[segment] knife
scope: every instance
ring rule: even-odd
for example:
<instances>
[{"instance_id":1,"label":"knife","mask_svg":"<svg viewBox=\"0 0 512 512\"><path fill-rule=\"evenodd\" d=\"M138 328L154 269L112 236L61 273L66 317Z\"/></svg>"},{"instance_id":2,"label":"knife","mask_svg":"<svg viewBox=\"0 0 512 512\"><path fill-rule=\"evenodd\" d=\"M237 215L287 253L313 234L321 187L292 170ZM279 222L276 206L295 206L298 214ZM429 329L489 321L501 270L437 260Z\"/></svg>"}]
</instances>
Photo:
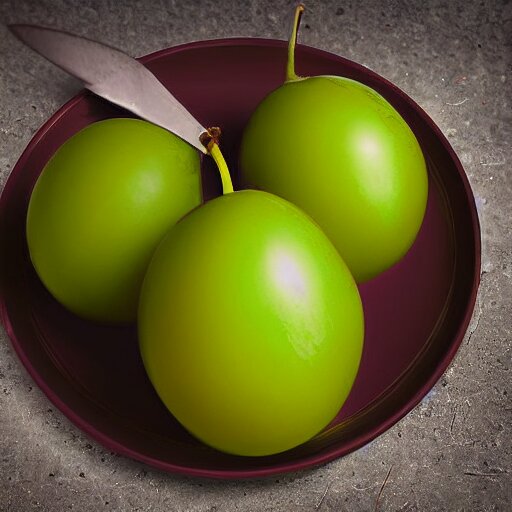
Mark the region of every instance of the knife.
<instances>
[{"instance_id":1,"label":"knife","mask_svg":"<svg viewBox=\"0 0 512 512\"><path fill-rule=\"evenodd\" d=\"M47 59L83 82L86 88L101 97L132 112L141 118L167 129L203 153L208 153L204 142L212 133L202 126L188 111L143 64L119 50L92 40L61 31L29 24L13 24L8 27L20 40Z\"/></svg>"}]
</instances>

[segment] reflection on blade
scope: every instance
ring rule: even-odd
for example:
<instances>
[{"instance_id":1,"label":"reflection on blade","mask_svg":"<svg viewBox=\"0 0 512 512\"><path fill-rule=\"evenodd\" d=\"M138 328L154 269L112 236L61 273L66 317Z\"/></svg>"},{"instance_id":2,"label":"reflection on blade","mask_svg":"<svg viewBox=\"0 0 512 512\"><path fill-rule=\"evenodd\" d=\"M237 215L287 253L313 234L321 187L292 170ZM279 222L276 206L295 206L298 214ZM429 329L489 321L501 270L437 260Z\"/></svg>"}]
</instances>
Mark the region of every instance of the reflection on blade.
<instances>
[{"instance_id":1,"label":"reflection on blade","mask_svg":"<svg viewBox=\"0 0 512 512\"><path fill-rule=\"evenodd\" d=\"M172 132L205 154L206 150L200 140L200 136L206 130L145 66L135 59L116 49L91 40L60 31L31 25L10 25L11 31L23 42L55 64L84 82L85 87L101 97L134 113L140 117Z\"/></svg>"}]
</instances>

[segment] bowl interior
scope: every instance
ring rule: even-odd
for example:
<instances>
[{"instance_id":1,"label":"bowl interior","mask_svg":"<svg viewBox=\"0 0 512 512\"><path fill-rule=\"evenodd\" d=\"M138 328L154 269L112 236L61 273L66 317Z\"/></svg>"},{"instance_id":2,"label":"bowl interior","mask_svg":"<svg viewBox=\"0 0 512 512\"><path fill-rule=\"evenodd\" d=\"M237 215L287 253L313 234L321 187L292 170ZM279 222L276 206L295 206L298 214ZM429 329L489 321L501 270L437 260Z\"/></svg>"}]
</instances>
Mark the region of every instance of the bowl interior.
<instances>
[{"instance_id":1,"label":"bowl interior","mask_svg":"<svg viewBox=\"0 0 512 512\"><path fill-rule=\"evenodd\" d=\"M297 50L297 71L303 75L332 74L356 79L374 88L390 101L412 127L426 155L429 173L429 194L426 216L416 242L403 260L385 273L360 287L365 313L366 331L364 351L359 374L348 400L330 426L313 440L291 451L270 457L248 458L225 455L203 445L190 436L164 408L146 377L138 352L135 327L105 327L83 321L66 311L49 295L34 272L28 256L24 228L29 197L37 177L52 154L70 136L92 122L111 117L124 117L130 115L89 93L82 93L63 106L37 133L13 170L0 201L0 310L5 327L22 362L50 399L80 428L111 449L169 471L224 478L255 476L300 469L346 454L374 438L414 407L440 376L453 357L467 327L474 304L480 268L479 230L473 197L461 165L442 134L424 112L399 89L367 69L342 58L300 45ZM256 105L284 79L286 48L285 42L252 39L201 42L161 51L144 58L144 62L204 126L222 126L222 148L237 184L237 152L242 131ZM220 183L210 160L202 161L205 198L220 194Z\"/></svg>"}]
</instances>

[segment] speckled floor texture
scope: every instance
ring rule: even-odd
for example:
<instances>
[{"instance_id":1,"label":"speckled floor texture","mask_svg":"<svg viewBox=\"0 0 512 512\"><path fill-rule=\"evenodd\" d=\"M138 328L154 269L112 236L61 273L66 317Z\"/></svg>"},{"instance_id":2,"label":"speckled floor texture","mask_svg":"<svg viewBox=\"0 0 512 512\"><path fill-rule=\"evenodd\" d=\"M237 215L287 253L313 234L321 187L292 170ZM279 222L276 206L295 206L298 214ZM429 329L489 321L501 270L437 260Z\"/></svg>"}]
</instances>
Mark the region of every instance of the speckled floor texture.
<instances>
[{"instance_id":1,"label":"speckled floor texture","mask_svg":"<svg viewBox=\"0 0 512 512\"><path fill-rule=\"evenodd\" d=\"M424 401L396 425L365 448L314 470L263 480L221 482L191 479L163 473L105 450L70 423L39 390L16 357L4 329L0 329L0 511L199 511L203 512L256 511L507 511L512 510L511 454L512 392L510 385L512 309L512 165L511 140L512 2L508 1L309 1L299 41L363 63L402 88L430 115L448 137L467 171L478 204L482 230L483 260L479 297L468 333L452 365ZM6 30L6 22L29 22L60 27L119 47L136 56L192 40L244 36L287 39L294 2L204 0L192 3L174 0L122 1L79 0L0 1L0 190L34 132L60 105L80 90L80 84L23 46Z\"/></svg>"}]
</instances>

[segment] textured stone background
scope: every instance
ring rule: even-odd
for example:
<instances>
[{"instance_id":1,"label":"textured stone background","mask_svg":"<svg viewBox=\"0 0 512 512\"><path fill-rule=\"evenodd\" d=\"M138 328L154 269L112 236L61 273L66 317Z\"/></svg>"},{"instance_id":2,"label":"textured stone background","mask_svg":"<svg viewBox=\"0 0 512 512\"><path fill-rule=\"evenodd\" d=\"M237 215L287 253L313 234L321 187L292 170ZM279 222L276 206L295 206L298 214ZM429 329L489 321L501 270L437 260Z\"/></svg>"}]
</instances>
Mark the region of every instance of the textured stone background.
<instances>
[{"instance_id":1,"label":"textured stone background","mask_svg":"<svg viewBox=\"0 0 512 512\"><path fill-rule=\"evenodd\" d=\"M0 511L46 510L232 511L236 510L375 511L377 496L387 474L391 470L377 508L392 511L503 511L512 509L510 388L512 284L511 69L512 2L508 1L309 1L300 41L362 62L398 85L419 103L447 135L469 175L480 210L483 241L483 271L479 298L468 334L453 364L425 401L400 422L366 448L315 470L263 481L221 482L193 480L166 474L108 452L80 432L49 403L15 357L4 330L0 330ZM128 1L72 0L0 1L1 22L31 22L57 26L119 46L135 56L192 40L238 36L255 36L286 39L294 2L277 0L243 2L216 0L185 2L168 0ZM0 30L0 189L38 126L79 89L79 84L18 43L1 23Z\"/></svg>"}]
</instances>

